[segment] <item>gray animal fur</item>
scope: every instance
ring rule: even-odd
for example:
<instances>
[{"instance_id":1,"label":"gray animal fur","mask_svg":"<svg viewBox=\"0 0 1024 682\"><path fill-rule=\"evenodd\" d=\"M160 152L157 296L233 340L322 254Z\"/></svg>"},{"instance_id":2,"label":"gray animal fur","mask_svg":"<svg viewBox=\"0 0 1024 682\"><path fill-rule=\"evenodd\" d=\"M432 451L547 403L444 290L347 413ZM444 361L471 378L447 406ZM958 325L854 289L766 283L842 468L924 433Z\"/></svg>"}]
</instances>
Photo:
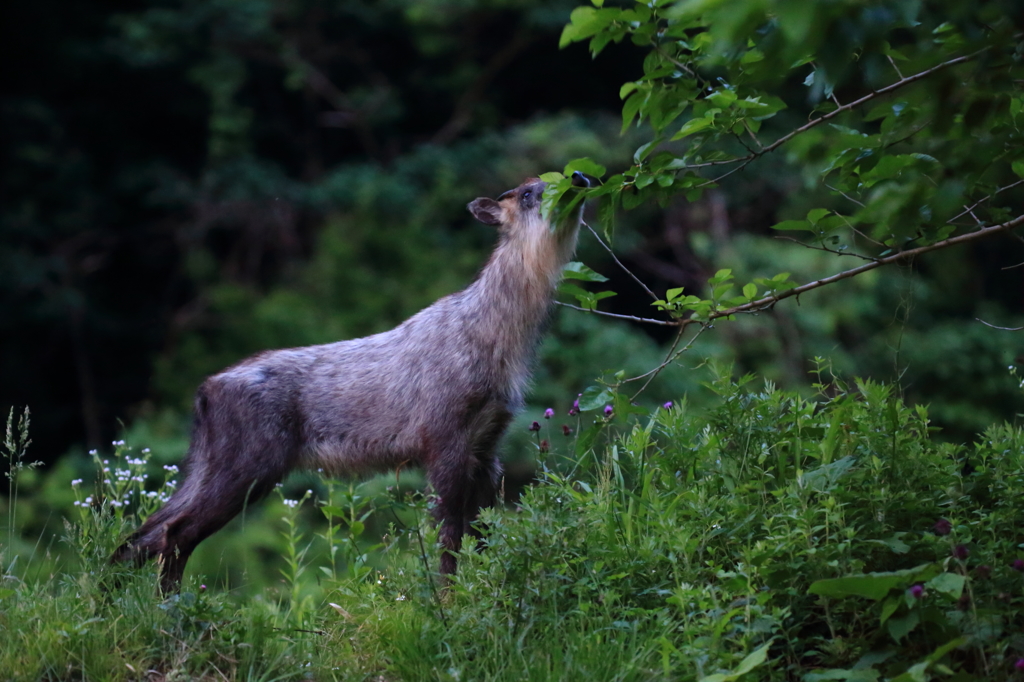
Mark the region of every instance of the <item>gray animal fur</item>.
<instances>
[{"instance_id":1,"label":"gray animal fur","mask_svg":"<svg viewBox=\"0 0 1024 682\"><path fill-rule=\"evenodd\" d=\"M321 469L332 475L364 475L407 465L423 466L439 499L437 510L442 548L441 573L453 574L462 539L482 507L493 505L502 470L495 449L512 416L522 407L532 361L561 271L575 250L580 217L554 231L539 212L544 183L533 178L495 200L480 197L467 206L476 218L499 229L498 245L476 280L464 290L441 299L392 330L364 338L302 348L261 352L207 379L196 392L194 433L186 461L187 476L181 488L116 551L111 560L143 562L156 556L162 559L161 584L165 591L176 589L194 547L267 492L294 468ZM576 184L590 184L579 174Z\"/></svg>"}]
</instances>

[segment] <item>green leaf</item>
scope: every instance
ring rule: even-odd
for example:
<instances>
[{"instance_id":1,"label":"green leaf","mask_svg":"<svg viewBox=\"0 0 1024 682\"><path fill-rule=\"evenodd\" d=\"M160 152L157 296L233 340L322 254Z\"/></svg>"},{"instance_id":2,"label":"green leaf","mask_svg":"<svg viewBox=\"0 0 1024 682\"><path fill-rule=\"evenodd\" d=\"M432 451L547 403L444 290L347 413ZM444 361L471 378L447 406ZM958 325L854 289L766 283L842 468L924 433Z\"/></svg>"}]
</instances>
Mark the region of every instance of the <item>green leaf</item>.
<instances>
[{"instance_id":1,"label":"green leaf","mask_svg":"<svg viewBox=\"0 0 1024 682\"><path fill-rule=\"evenodd\" d=\"M1024 178L1024 160L1012 162L1011 168L1015 174L1019 177Z\"/></svg>"},{"instance_id":2,"label":"green leaf","mask_svg":"<svg viewBox=\"0 0 1024 682\"><path fill-rule=\"evenodd\" d=\"M806 220L787 220L772 226L771 229L783 231L813 231L811 224Z\"/></svg>"},{"instance_id":3,"label":"green leaf","mask_svg":"<svg viewBox=\"0 0 1024 682\"><path fill-rule=\"evenodd\" d=\"M855 458L849 455L837 460L808 471L799 477L798 482L802 487L822 493L832 491L843 476L850 471L856 462Z\"/></svg>"},{"instance_id":4,"label":"green leaf","mask_svg":"<svg viewBox=\"0 0 1024 682\"><path fill-rule=\"evenodd\" d=\"M807 220L812 224L817 224L819 220L830 213L829 209L818 208L816 209L812 209L807 215Z\"/></svg>"},{"instance_id":5,"label":"green leaf","mask_svg":"<svg viewBox=\"0 0 1024 682\"><path fill-rule=\"evenodd\" d=\"M634 153L633 160L635 164L640 164L661 140L659 138L648 142L640 146Z\"/></svg>"},{"instance_id":6,"label":"green leaf","mask_svg":"<svg viewBox=\"0 0 1024 682\"><path fill-rule=\"evenodd\" d=\"M570 161L564 168L563 173L565 177L571 177L575 171L579 171L588 175L598 178L604 176L607 171L605 167L595 162L588 158L584 157Z\"/></svg>"},{"instance_id":7,"label":"green leaf","mask_svg":"<svg viewBox=\"0 0 1024 682\"><path fill-rule=\"evenodd\" d=\"M902 674L892 679L891 682L927 682L929 678L926 674L927 669L929 665L926 661L914 665Z\"/></svg>"},{"instance_id":8,"label":"green leaf","mask_svg":"<svg viewBox=\"0 0 1024 682\"><path fill-rule=\"evenodd\" d=\"M716 271L714 276L709 279L708 282L709 286L715 287L724 283L729 282L732 278L732 270L727 268Z\"/></svg>"},{"instance_id":9,"label":"green leaf","mask_svg":"<svg viewBox=\"0 0 1024 682\"><path fill-rule=\"evenodd\" d=\"M864 597L877 601L887 596L892 589L905 589L916 582L926 582L943 571L939 563L928 563L909 569L892 572L870 573L816 581L809 588L807 593L836 598L852 596Z\"/></svg>"},{"instance_id":10,"label":"green leaf","mask_svg":"<svg viewBox=\"0 0 1024 682\"><path fill-rule=\"evenodd\" d=\"M578 400L579 407L581 411L591 411L603 408L614 400L614 394L608 387L596 386L591 386L585 390Z\"/></svg>"},{"instance_id":11,"label":"green leaf","mask_svg":"<svg viewBox=\"0 0 1024 682\"><path fill-rule=\"evenodd\" d=\"M621 132L623 134L627 131L633 120L636 116L644 102L645 98L643 93L638 91L630 95L623 105L622 116L623 122Z\"/></svg>"},{"instance_id":12,"label":"green leaf","mask_svg":"<svg viewBox=\"0 0 1024 682\"><path fill-rule=\"evenodd\" d=\"M608 281L608 278L596 272L581 262L570 262L563 267L563 277L567 278L593 282L603 282Z\"/></svg>"},{"instance_id":13,"label":"green leaf","mask_svg":"<svg viewBox=\"0 0 1024 682\"><path fill-rule=\"evenodd\" d=\"M802 677L802 682L824 682L828 680L846 680L849 682L874 682L880 677L881 673L877 669L871 668L866 668L862 669L829 669L806 674Z\"/></svg>"},{"instance_id":14,"label":"green leaf","mask_svg":"<svg viewBox=\"0 0 1024 682\"><path fill-rule=\"evenodd\" d=\"M890 619L887 624L888 631L897 643L914 629L920 623L920 616L918 611L911 611L904 617Z\"/></svg>"},{"instance_id":15,"label":"green leaf","mask_svg":"<svg viewBox=\"0 0 1024 682\"><path fill-rule=\"evenodd\" d=\"M569 282L562 281L558 286L557 292L567 294L576 297L577 299L588 298L591 294L583 288Z\"/></svg>"},{"instance_id":16,"label":"green leaf","mask_svg":"<svg viewBox=\"0 0 1024 682\"><path fill-rule=\"evenodd\" d=\"M700 682L730 682L737 679L743 675L762 665L767 660L767 653L772 641L769 641L745 657L733 672L726 674L714 674L701 678Z\"/></svg>"},{"instance_id":17,"label":"green leaf","mask_svg":"<svg viewBox=\"0 0 1024 682\"><path fill-rule=\"evenodd\" d=\"M734 91L727 89L720 89L705 98L714 105L724 109L728 107L737 100L737 96Z\"/></svg>"},{"instance_id":18,"label":"green leaf","mask_svg":"<svg viewBox=\"0 0 1024 682\"><path fill-rule=\"evenodd\" d=\"M753 300L757 294L757 286L753 283L749 283L743 286L743 294L747 300Z\"/></svg>"},{"instance_id":19,"label":"green leaf","mask_svg":"<svg viewBox=\"0 0 1024 682\"><path fill-rule=\"evenodd\" d=\"M965 584L965 579L963 575L948 572L938 575L927 583L928 587L950 596L954 599L959 599L963 591Z\"/></svg>"},{"instance_id":20,"label":"green leaf","mask_svg":"<svg viewBox=\"0 0 1024 682\"><path fill-rule=\"evenodd\" d=\"M693 118L686 122L675 135L671 138L673 141L681 139L710 127L713 121L709 118Z\"/></svg>"},{"instance_id":21,"label":"green leaf","mask_svg":"<svg viewBox=\"0 0 1024 682\"><path fill-rule=\"evenodd\" d=\"M564 48L573 42L577 42L593 36L611 23L622 14L620 9L598 9L594 7L582 6L573 10L570 16L570 23L564 27L559 41L559 49Z\"/></svg>"},{"instance_id":22,"label":"green leaf","mask_svg":"<svg viewBox=\"0 0 1024 682\"><path fill-rule=\"evenodd\" d=\"M902 595L890 595L883 604L882 612L880 618L880 623L884 625L887 620L892 616L899 607L903 601Z\"/></svg>"},{"instance_id":23,"label":"green leaf","mask_svg":"<svg viewBox=\"0 0 1024 682\"><path fill-rule=\"evenodd\" d=\"M888 539L871 539L864 541L866 542L880 544L887 547L897 554L905 554L910 550L910 546L901 540L901 537L906 534L903 532L898 532Z\"/></svg>"}]
</instances>

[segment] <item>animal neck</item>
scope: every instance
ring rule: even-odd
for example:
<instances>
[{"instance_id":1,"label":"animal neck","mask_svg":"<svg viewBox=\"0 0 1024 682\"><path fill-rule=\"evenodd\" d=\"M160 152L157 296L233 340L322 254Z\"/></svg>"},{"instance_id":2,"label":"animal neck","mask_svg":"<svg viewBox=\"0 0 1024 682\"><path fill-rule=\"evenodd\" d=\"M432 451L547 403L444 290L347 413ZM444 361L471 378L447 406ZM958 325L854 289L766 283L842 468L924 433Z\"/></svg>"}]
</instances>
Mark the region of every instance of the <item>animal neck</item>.
<instances>
[{"instance_id":1,"label":"animal neck","mask_svg":"<svg viewBox=\"0 0 1024 682\"><path fill-rule=\"evenodd\" d=\"M483 333L489 338L480 340L493 346L495 354L510 360L532 354L540 330L546 319L554 290L560 280L563 267L571 257L575 247L577 228L569 228L556 235L545 227L539 229L504 235L472 288Z\"/></svg>"}]
</instances>

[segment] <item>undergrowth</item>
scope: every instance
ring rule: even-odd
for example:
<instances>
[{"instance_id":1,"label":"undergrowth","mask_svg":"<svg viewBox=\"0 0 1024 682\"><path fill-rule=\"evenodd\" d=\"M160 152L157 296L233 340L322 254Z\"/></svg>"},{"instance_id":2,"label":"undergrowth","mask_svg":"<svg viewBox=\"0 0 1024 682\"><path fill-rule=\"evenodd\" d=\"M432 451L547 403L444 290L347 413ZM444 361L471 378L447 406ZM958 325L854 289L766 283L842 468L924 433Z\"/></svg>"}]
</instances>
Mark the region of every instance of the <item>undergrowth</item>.
<instances>
[{"instance_id":1,"label":"undergrowth","mask_svg":"<svg viewBox=\"0 0 1024 682\"><path fill-rule=\"evenodd\" d=\"M109 567L105 557L169 489L173 470L159 484L146 478L147 458L119 445L115 460L96 460L102 475L93 494L81 493L63 538L76 558L40 576L8 555L0 596L0 666L5 678L31 680L137 679L494 680L867 680L1024 680L1024 505L1024 432L1010 425L993 426L968 447L936 440L924 407L906 406L893 388L868 382L820 384L814 399L723 377L712 382L718 405L698 413L684 402L626 422L611 414L597 419L608 436L607 444L577 452L581 422L537 443L546 465L514 508L485 511L487 550L463 552L458 577L447 586L430 573L438 557L424 496L395 489L370 498L365 487L337 484L295 500L278 499L286 560L281 585L246 603L192 580L180 594L162 600L155 590L155 568ZM297 519L304 505L319 507L326 521L315 534Z\"/></svg>"}]
</instances>

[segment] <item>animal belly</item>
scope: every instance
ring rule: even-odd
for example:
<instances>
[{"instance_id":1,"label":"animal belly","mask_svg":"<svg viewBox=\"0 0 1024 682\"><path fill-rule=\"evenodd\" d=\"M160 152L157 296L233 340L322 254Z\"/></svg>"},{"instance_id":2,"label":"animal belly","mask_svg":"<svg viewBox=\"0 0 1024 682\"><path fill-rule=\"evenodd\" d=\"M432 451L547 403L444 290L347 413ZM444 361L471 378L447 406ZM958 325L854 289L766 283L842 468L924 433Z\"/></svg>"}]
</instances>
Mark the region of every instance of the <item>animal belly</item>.
<instances>
[{"instance_id":1,"label":"animal belly","mask_svg":"<svg viewBox=\"0 0 1024 682\"><path fill-rule=\"evenodd\" d=\"M396 437L383 437L359 441L355 439L346 439L340 442L334 441L325 441L317 443L308 448L303 458L305 468L320 471L329 477L362 477L407 466L421 466L421 456L414 448L403 447Z\"/></svg>"}]
</instances>

